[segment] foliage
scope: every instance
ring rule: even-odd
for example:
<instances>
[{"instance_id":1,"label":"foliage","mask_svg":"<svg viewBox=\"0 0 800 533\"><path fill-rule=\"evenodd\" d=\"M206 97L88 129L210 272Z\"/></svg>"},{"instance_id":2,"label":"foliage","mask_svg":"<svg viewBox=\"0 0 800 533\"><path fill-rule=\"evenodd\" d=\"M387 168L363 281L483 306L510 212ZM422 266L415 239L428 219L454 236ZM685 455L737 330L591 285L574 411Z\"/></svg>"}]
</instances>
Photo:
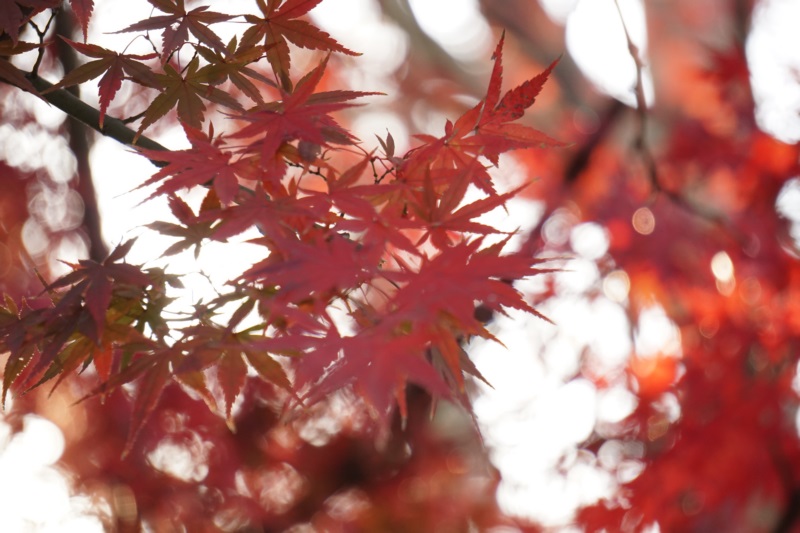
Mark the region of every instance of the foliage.
<instances>
[{"instance_id":1,"label":"foliage","mask_svg":"<svg viewBox=\"0 0 800 533\"><path fill-rule=\"evenodd\" d=\"M0 7L0 70L5 99L25 91L127 147L156 168L140 182L148 204L162 200L172 214L147 225L172 241L152 256L199 255L244 240L261 251L259 261L241 265L213 296L176 309L173 297L189 273L127 260L137 240L126 240L104 254L96 241L89 257L55 267L23 239L25 224L43 214L17 198L60 186L12 164L2 164L0 282L6 295L0 311L0 350L5 360L2 395L12 425L32 411L55 417L55 404L71 403L63 467L75 475L75 488L106 504L108 530L194 530L467 531L501 526L533 531L538 526L500 511L494 495L500 480L478 435L470 398L485 379L464 348L472 339L500 342L490 321L500 315L533 316L552 331L567 332L579 326L563 318L553 326L549 306L562 295L545 257L582 257L562 235L587 222L603 229L609 251L588 260L599 275L581 296L590 301L609 300L609 284L623 280L627 291L614 304L624 311L633 337L646 313L662 308L679 333L680 349L651 355L634 352L621 365L603 366L598 346L586 345L570 379L588 383L600 393L623 389L635 394L635 406L618 421L597 419L591 434L564 454L586 459L614 480L614 492L584 505L573 521L585 530L638 531L657 523L662 531L790 531L797 527L800 454L796 429L797 251L776 201L800 170L798 147L779 142L757 128L742 41L721 41L714 49L669 33L686 20L699 27L718 19L683 5L656 16L651 66L668 65L660 104L646 108L639 50L628 40L638 74L635 110L610 101L593 128L569 118L606 104L560 55L564 44L530 1L484 2L483 14L514 35L500 31L480 96L464 104L463 90L443 73L457 71L423 39L428 55L409 54L398 96L448 111L439 135L417 133L405 154L396 148L408 140L381 132L375 150L352 133L351 118L382 95L346 87L338 74L359 56L314 24L307 14L322 0L256 0L250 12L224 13L222 3L148 0L153 14L116 32L150 48L136 53L91 43L95 6L91 0L17 0ZM545 212L515 252L509 235L483 217L524 196L541 202ZM71 122L60 127L80 163L70 186L79 192L86 214L81 239L98 241L87 148L74 143L84 131ZM510 154L531 178L512 188L497 178ZM177 474L164 464L165 448L189 452L195 469ZM186 148L169 149L150 138L179 124ZM98 79L96 109L76 96L76 86ZM668 54L678 43L706 62L701 66ZM523 294L514 283L530 277L541 282L542 294ZM520 43L535 41L550 57L524 58ZM532 127L526 112L533 110L555 138ZM424 77L442 78L438 90L425 93ZM727 15L745 28L740 1ZM382 8L403 23L388 1ZM71 230L50 231L52 241ZM65 70L57 84L46 80Z\"/></svg>"}]
</instances>

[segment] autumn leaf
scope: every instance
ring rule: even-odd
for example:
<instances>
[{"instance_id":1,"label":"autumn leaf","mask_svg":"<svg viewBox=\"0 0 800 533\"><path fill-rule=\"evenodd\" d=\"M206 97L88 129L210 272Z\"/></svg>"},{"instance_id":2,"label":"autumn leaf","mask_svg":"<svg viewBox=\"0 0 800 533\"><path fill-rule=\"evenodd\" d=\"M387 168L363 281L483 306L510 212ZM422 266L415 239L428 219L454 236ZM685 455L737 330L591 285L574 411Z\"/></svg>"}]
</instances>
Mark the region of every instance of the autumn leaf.
<instances>
[{"instance_id":1,"label":"autumn leaf","mask_svg":"<svg viewBox=\"0 0 800 533\"><path fill-rule=\"evenodd\" d=\"M44 333L35 334L43 329L45 317L41 310L34 310L24 300L20 309L9 296L5 296L5 306L0 306L0 350L9 353L3 374L2 404L4 408L7 394L11 387L18 379L31 361L39 355L39 349L36 342L38 336Z\"/></svg>"},{"instance_id":2,"label":"autumn leaf","mask_svg":"<svg viewBox=\"0 0 800 533\"><path fill-rule=\"evenodd\" d=\"M19 37L19 31L22 26L36 14L45 10L54 8L61 3L61 0L6 0L0 3L0 35L4 33L10 37L12 45L16 45Z\"/></svg>"},{"instance_id":3,"label":"autumn leaf","mask_svg":"<svg viewBox=\"0 0 800 533\"><path fill-rule=\"evenodd\" d=\"M407 320L411 323L430 324L439 321L444 316L462 331L469 332L483 331L483 327L473 314L473 302L482 301L493 310L502 313L504 308L518 309L547 320L524 300L521 293L503 280L515 280L552 271L538 267L544 260L516 255L501 255L504 241L481 250L482 237L468 242L463 242L446 248L432 258L424 260L418 271L412 275L409 269L393 272L387 271L383 274L403 287L391 298L397 323Z\"/></svg>"},{"instance_id":4,"label":"autumn leaf","mask_svg":"<svg viewBox=\"0 0 800 533\"><path fill-rule=\"evenodd\" d=\"M213 129L208 134L184 124L184 130L192 147L186 150L166 151L156 151L139 148L140 152L150 159L167 163L159 171L137 188L145 188L159 182L159 186L147 199L166 194L170 195L180 190L202 185L213 187L222 205L230 205L239 191L239 181L236 174L235 166L231 160L233 156L231 152L221 148L223 137L213 137Z\"/></svg>"},{"instance_id":5,"label":"autumn leaf","mask_svg":"<svg viewBox=\"0 0 800 533\"><path fill-rule=\"evenodd\" d=\"M131 451L135 442L145 423L155 409L165 387L172 381L173 377L170 367L170 358L156 355L142 360L144 364L139 366L133 365L127 370L136 370L130 372L130 378L140 375L145 374L143 378L139 379L132 407L130 428L127 440L121 456L125 458Z\"/></svg>"},{"instance_id":6,"label":"autumn leaf","mask_svg":"<svg viewBox=\"0 0 800 533\"><path fill-rule=\"evenodd\" d=\"M353 91L332 91L313 93L325 72L327 57L323 62L301 79L291 93L284 93L283 101L270 103L237 117L250 124L230 136L233 138L248 138L257 137L258 140L249 145L248 151L254 151L260 144L261 165L267 172L266 180L276 180L282 177L285 167L282 158L277 156L282 143L298 140L326 147L328 143L345 144L352 144L356 139L332 118L329 113L356 105L347 101L363 96L374 95L380 93Z\"/></svg>"},{"instance_id":7,"label":"autumn leaf","mask_svg":"<svg viewBox=\"0 0 800 533\"><path fill-rule=\"evenodd\" d=\"M323 219L325 214L322 210L314 206L312 201L292 194L286 189L273 188L273 195L267 195L260 183L252 193L246 195L241 201L222 212L207 212L202 216L202 220L221 220L212 230L212 237L219 240L225 240L255 226L266 237L273 238L286 237L294 233L286 223L290 222L292 227L310 228L313 224Z\"/></svg>"},{"instance_id":8,"label":"autumn leaf","mask_svg":"<svg viewBox=\"0 0 800 533\"><path fill-rule=\"evenodd\" d=\"M264 16L245 15L246 21L251 24L242 37L242 46L247 48L255 46L263 39L267 57L284 90L291 91L292 85L289 77L290 65L290 55L287 41L302 48L343 53L349 55L361 55L342 46L325 32L305 21L297 19L306 14L323 0L256 0L258 7Z\"/></svg>"},{"instance_id":9,"label":"autumn leaf","mask_svg":"<svg viewBox=\"0 0 800 533\"><path fill-rule=\"evenodd\" d=\"M221 22L228 20L233 16L215 12L208 11L209 6L201 6L187 12L184 6L184 0L147 0L155 7L168 15L154 16L131 25L115 33L120 33L163 29L162 36L163 49L161 54L162 62L166 62L172 53L181 48L187 42L189 32L202 43L220 52L225 52L225 45L216 34L209 29L210 24Z\"/></svg>"},{"instance_id":10,"label":"autumn leaf","mask_svg":"<svg viewBox=\"0 0 800 533\"><path fill-rule=\"evenodd\" d=\"M246 381L248 368L246 361L252 361L259 377L289 391L290 383L282 366L269 356L270 348L264 349L265 341L246 333L234 333L232 327L222 328L215 325L207 324L188 328L183 331L183 337L173 346L173 350L179 350L183 354L173 361L175 377L190 386L205 398L213 397L207 386L205 379L200 377L199 373L208 368L214 368L213 374L222 392L223 400L223 408L219 410L232 431L235 427L231 411L235 401L243 389Z\"/></svg>"},{"instance_id":11,"label":"autumn leaf","mask_svg":"<svg viewBox=\"0 0 800 533\"><path fill-rule=\"evenodd\" d=\"M275 298L281 302L297 302L309 299L317 301L317 306L326 307L329 299L333 294L341 294L357 288L377 274L382 252L382 248L375 246L366 246L337 234L324 235L314 234L306 243L290 237L273 236L272 254L264 260L254 265L243 273L241 280L262 282L278 288ZM319 264L327 265L325 269L320 269Z\"/></svg>"},{"instance_id":12,"label":"autumn leaf","mask_svg":"<svg viewBox=\"0 0 800 533\"><path fill-rule=\"evenodd\" d=\"M295 386L304 393L300 396L305 403L314 404L338 390L350 386L364 399L371 408L373 415L380 424L386 424L395 404L405 413L405 389L408 381L420 385L436 397L450 398L453 394L440 376L425 358L427 344L412 336L393 334L385 325L359 331L355 336L342 337L333 332L327 334L325 343L310 351L297 365L297 380Z\"/></svg>"},{"instance_id":13,"label":"autumn leaf","mask_svg":"<svg viewBox=\"0 0 800 533\"><path fill-rule=\"evenodd\" d=\"M420 245L430 238L433 245L441 250L453 244L453 239L464 240L469 233L485 235L502 233L495 228L475 221L480 216L506 204L509 200L517 195L527 184L504 194L498 194L479 199L459 207L464 191L457 188L460 181L469 184L468 180L453 179L451 185L442 195L424 210L417 208L423 232L416 244ZM433 186L429 181L426 185L429 189Z\"/></svg>"},{"instance_id":14,"label":"autumn leaf","mask_svg":"<svg viewBox=\"0 0 800 533\"><path fill-rule=\"evenodd\" d=\"M184 123L196 129L200 129L206 109L203 99L219 104L232 109L241 110L242 106L233 97L210 84L205 74L198 73L199 60L196 56L188 65L184 75L169 64L164 65L165 74L156 74L158 82L156 86L161 92L154 99L144 113L136 138L148 127L177 106L178 117Z\"/></svg>"},{"instance_id":15,"label":"autumn leaf","mask_svg":"<svg viewBox=\"0 0 800 533\"><path fill-rule=\"evenodd\" d=\"M163 255L168 256L176 254L193 246L195 258L199 257L202 242L206 239L212 237L215 220L207 221L201 220L181 198L171 195L168 201L170 209L181 224L176 224L160 220L151 223L146 226L164 235L183 238L164 251Z\"/></svg>"},{"instance_id":16,"label":"autumn leaf","mask_svg":"<svg viewBox=\"0 0 800 533\"><path fill-rule=\"evenodd\" d=\"M12 84L33 94L38 94L37 90L34 86L21 71L8 60L9 56L20 54L40 47L40 45L33 43L21 42L6 40L0 40L0 79L4 80Z\"/></svg>"},{"instance_id":17,"label":"autumn leaf","mask_svg":"<svg viewBox=\"0 0 800 533\"><path fill-rule=\"evenodd\" d=\"M156 53L141 55L124 55L101 47L96 45L77 43L65 38L60 38L80 53L98 59L86 63L69 72L61 81L44 93L82 83L103 75L98 84L99 92L100 113L99 126L103 127L104 119L108 106L120 88L126 74L131 80L148 87L157 87L159 80L149 67L140 62L157 57Z\"/></svg>"},{"instance_id":18,"label":"autumn leaf","mask_svg":"<svg viewBox=\"0 0 800 533\"><path fill-rule=\"evenodd\" d=\"M151 284L151 280L138 267L128 264L115 262L124 257L135 241L132 239L120 245L101 263L90 260L80 260L72 272L58 279L47 287L48 291L70 286L67 291L57 302L52 311L55 316L75 305L81 305L91 320L87 329L87 335L98 345L106 323L106 313L110 304L115 284L123 284L143 289Z\"/></svg>"},{"instance_id":19,"label":"autumn leaf","mask_svg":"<svg viewBox=\"0 0 800 533\"><path fill-rule=\"evenodd\" d=\"M255 80L270 86L275 87L274 83L252 68L247 66L262 58L265 50L262 46L248 47L236 47L236 37L234 36L229 43L224 53L201 46L197 48L198 53L209 63L200 69L197 75L207 78L210 84L217 85L229 80L241 91L256 103L263 104L263 99L258 88L251 80Z\"/></svg>"},{"instance_id":20,"label":"autumn leaf","mask_svg":"<svg viewBox=\"0 0 800 533\"><path fill-rule=\"evenodd\" d=\"M87 38L87 33L89 21L94 7L93 0L70 0L70 6L75 14L81 26L84 38L84 42Z\"/></svg>"},{"instance_id":21,"label":"autumn leaf","mask_svg":"<svg viewBox=\"0 0 800 533\"><path fill-rule=\"evenodd\" d=\"M490 195L496 194L488 172L475 164L478 157L485 157L496 166L500 154L512 150L535 147L560 147L564 144L531 127L508 123L521 117L526 109L532 105L557 62L556 60L543 72L500 97L500 90L502 83L502 59L503 35L499 42L493 56L495 61L486 97L453 123L448 121L445 126L445 135L439 138L429 135L416 135L424 144L409 153L398 167L398 175L407 180L422 182L426 175L440 169L457 169L469 173L471 183Z\"/></svg>"}]
</instances>

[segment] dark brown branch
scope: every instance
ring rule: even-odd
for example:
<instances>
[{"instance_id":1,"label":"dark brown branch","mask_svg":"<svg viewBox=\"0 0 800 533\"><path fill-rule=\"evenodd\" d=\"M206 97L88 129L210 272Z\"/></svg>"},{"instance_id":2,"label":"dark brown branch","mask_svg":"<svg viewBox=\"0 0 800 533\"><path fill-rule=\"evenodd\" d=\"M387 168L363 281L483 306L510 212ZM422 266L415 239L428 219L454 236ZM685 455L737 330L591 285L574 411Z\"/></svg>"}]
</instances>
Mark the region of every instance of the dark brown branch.
<instances>
[{"instance_id":1,"label":"dark brown branch","mask_svg":"<svg viewBox=\"0 0 800 533\"><path fill-rule=\"evenodd\" d=\"M99 262L106 258L109 251L102 237L101 221L89 158L89 153L94 140L91 134L76 120L70 117L65 124L71 150L76 159L76 190L84 203L83 229L89 242L89 258ZM66 72L74 70L78 65L77 55L72 47L59 40L56 44L58 56ZM75 25L70 11L60 10L55 17L57 34L72 38L75 30ZM74 96L79 97L79 88L75 86L68 89Z\"/></svg>"},{"instance_id":2,"label":"dark brown branch","mask_svg":"<svg viewBox=\"0 0 800 533\"><path fill-rule=\"evenodd\" d=\"M135 144L134 140L136 133L121 121L115 118L107 116L104 119L104 126L100 127L100 111L87 104L77 97L64 89L57 89L40 95L44 99L73 118L90 127L103 135L116 140L123 144L158 151L169 151L166 147L144 136L140 135ZM42 78L26 72L27 77L38 91L43 92L52 88L53 84ZM163 162L153 161L157 166L163 166Z\"/></svg>"},{"instance_id":3,"label":"dark brown branch","mask_svg":"<svg viewBox=\"0 0 800 533\"><path fill-rule=\"evenodd\" d=\"M113 139L125 145L138 147L154 151L171 151L159 143L143 135L139 135L135 143L133 142L137 134L122 121L105 115L103 128L100 127L100 112L77 97L64 89L56 89L39 95L48 102L64 112L71 117L105 136ZM53 87L52 83L30 73L24 73L38 91L43 92ZM156 159L149 159L153 164L159 167L167 166L167 162ZM249 196L253 191L245 186L239 185L240 192ZM210 183L203 186L209 187Z\"/></svg>"}]
</instances>

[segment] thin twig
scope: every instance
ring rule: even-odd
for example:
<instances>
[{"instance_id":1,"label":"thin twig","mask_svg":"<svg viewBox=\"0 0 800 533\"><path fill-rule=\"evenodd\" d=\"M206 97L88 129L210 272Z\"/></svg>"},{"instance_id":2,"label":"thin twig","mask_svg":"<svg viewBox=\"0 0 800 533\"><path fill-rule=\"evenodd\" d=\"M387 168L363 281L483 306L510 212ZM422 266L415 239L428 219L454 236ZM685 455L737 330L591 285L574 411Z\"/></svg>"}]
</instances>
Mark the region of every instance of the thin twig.
<instances>
[{"instance_id":1,"label":"thin twig","mask_svg":"<svg viewBox=\"0 0 800 533\"><path fill-rule=\"evenodd\" d=\"M57 10L53 9L44 30L40 30L38 26L33 21L29 21L29 25L34 29L38 36L41 45L38 50L37 54L37 58L32 69L32 73L36 75L43 59L45 50L44 43L44 39L49 29L51 24L57 15Z\"/></svg>"},{"instance_id":2,"label":"thin twig","mask_svg":"<svg viewBox=\"0 0 800 533\"><path fill-rule=\"evenodd\" d=\"M663 188L659 176L656 160L652 153L646 140L648 112L643 83L643 71L645 67L639 53L639 49L632 40L618 0L615 0L615 5L619 15L626 39L629 52L635 64L636 70L636 85L634 90L636 101L636 112L638 119L637 133L634 145L641 158L652 186L654 194L662 194L675 204L691 214L699 217L719 226L734 237L736 241L744 246L748 241L747 237L733 227L728 218L724 213L691 202L679 192Z\"/></svg>"}]
</instances>

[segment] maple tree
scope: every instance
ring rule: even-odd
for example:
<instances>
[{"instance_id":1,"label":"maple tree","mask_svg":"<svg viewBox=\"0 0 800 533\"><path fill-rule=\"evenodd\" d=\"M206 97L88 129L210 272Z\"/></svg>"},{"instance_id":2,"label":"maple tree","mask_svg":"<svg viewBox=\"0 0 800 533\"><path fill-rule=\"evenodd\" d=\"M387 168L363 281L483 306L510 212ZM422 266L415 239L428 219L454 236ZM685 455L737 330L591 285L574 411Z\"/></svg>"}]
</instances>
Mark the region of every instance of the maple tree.
<instances>
[{"instance_id":1,"label":"maple tree","mask_svg":"<svg viewBox=\"0 0 800 533\"><path fill-rule=\"evenodd\" d=\"M623 388L635 394L635 406L618 421L596 420L592 434L574 447L616 479L615 492L580 509L573 521L588 531L690 530L797 531L800 460L796 422L797 248L776 199L800 172L798 146L780 142L757 127L743 46L751 4L731 1L698 15L689 5L655 7L650 67L665 69L657 105L647 108L642 82L643 58L628 39L637 68L636 105L630 108L599 95L562 59L564 34L528 1L484 2L483 13L497 28L490 70L467 105L446 54L408 55L404 73L395 73L401 97L441 109L448 115L436 133L418 132L407 140L379 131L375 141L357 138L349 126L365 100L382 93L346 87L336 74L359 56L320 28L307 16L322 0L256 0L247 12L218 12L223 3L147 0L150 17L110 30L147 44L133 52L93 43L93 0L16 0L0 4L0 88L6 101L26 93L70 116L54 133L67 139L78 164L68 186L5 157L0 254L0 343L6 421L19 431L27 413L39 413L59 423L67 442L59 464L74 476L74 490L94 496L109 530L409 531L540 530L534 521L502 512L494 494L501 480L478 433L471 406L479 383L487 383L465 347L476 338L499 344L491 320L510 312L528 314L554 330L581 327L564 321L552 325L543 308L560 293L550 274L580 252L558 235L590 222L607 234L608 251L591 260L598 278L582 295L591 301L610 297L605 282L624 280L625 294L616 300L634 333L643 314L661 308L680 334L680 353L631 354L621 366L602 367L596 347L588 346L570 379L588 381L599 391ZM170 212L147 228L172 240L144 266L127 259L140 242L132 238L104 247L88 157L89 127L151 163L154 171L129 187L146 191L145 205L162 199ZM223 247L242 240L259 249L260 260L242 265L213 295L176 309L175 296L188 279L157 256L200 255L213 243ZM74 191L81 198L83 223L52 222L39 251L32 250L31 221L50 219L24 197L49 189ZM523 197L539 200L545 211L515 250L511 237L482 218ZM678 21L711 26L722 12L739 32L714 48L675 31ZM43 252L76 234L88 257L58 264ZM188 451L195 466L189 473L172 471L158 457L168 447ZM531 178L509 187L496 171L512 158ZM186 148L172 149L154 139L171 124L179 124ZM16 126L37 121L36 114L2 110L2 120ZM411 34L420 29L385 1L383 11ZM543 282L540 294L523 294L514 283L532 277ZM606 106L594 125L568 118ZM444 90L429 91L420 78L439 78ZM411 106L396 105L395 113L412 124ZM96 107L75 88L97 89ZM417 39L412 46L436 48L431 40ZM232 24L235 35L223 38L223 24Z\"/></svg>"}]
</instances>

